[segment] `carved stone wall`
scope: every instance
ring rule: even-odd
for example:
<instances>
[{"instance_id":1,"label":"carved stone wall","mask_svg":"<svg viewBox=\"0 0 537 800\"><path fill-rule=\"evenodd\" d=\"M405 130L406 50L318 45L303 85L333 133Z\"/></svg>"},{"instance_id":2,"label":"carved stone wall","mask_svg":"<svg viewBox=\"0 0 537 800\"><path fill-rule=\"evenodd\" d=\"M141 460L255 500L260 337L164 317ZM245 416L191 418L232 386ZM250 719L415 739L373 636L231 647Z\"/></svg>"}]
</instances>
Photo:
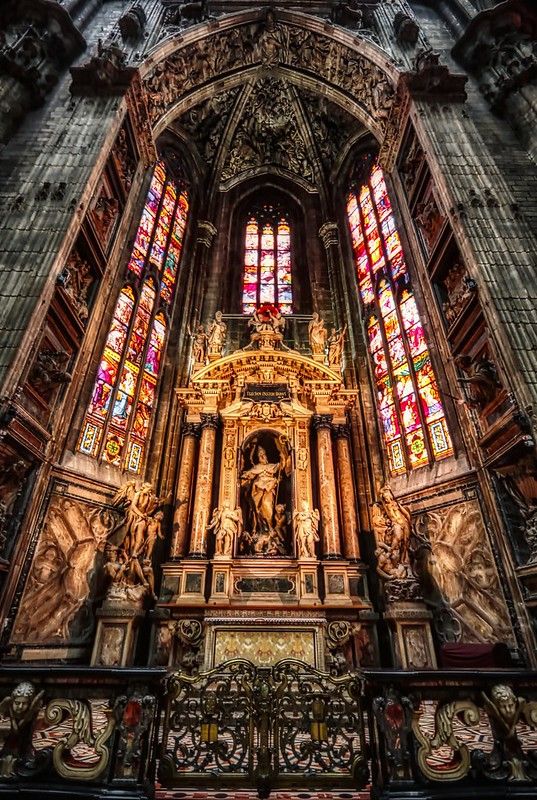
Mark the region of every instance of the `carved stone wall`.
<instances>
[{"instance_id":1,"label":"carved stone wall","mask_svg":"<svg viewBox=\"0 0 537 800\"><path fill-rule=\"evenodd\" d=\"M441 641L482 642L507 642L514 645L514 638L505 597L481 511L477 499L468 499L449 506L424 512L416 518L416 530L423 539L418 550L418 568L425 596L434 609L436 628Z\"/></svg>"}]
</instances>

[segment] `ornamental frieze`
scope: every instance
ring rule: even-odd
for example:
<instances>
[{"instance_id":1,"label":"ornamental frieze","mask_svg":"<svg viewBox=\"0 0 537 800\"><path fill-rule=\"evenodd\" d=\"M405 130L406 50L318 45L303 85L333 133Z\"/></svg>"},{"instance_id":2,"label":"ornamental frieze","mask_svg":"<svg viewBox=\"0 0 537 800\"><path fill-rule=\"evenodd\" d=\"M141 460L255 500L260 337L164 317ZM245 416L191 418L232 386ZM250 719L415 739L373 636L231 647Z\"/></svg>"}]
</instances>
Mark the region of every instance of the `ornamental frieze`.
<instances>
[{"instance_id":1,"label":"ornamental frieze","mask_svg":"<svg viewBox=\"0 0 537 800\"><path fill-rule=\"evenodd\" d=\"M304 71L337 87L351 96L373 120L373 128L383 130L389 114L394 94L394 88L384 72L367 58L328 36L296 26L275 21L269 12L264 23L252 23L208 34L201 40L185 45L156 66L143 80L147 94L150 119L153 124L173 106L181 95L196 87L228 72L257 65L265 68L288 67Z\"/></svg>"}]
</instances>

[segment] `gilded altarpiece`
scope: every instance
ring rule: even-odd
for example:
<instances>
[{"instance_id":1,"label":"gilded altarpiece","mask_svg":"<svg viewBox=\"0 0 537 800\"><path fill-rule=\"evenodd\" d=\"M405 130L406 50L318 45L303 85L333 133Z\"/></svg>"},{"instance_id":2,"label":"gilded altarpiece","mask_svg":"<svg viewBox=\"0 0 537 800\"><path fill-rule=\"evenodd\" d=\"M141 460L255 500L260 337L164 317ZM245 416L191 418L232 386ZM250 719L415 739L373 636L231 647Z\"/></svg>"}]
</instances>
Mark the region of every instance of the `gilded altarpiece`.
<instances>
[{"instance_id":1,"label":"gilded altarpiece","mask_svg":"<svg viewBox=\"0 0 537 800\"><path fill-rule=\"evenodd\" d=\"M286 650L317 666L324 666L323 629L329 620L346 614L359 626L360 611L371 614L364 566L360 560L354 479L345 459L350 442L338 448L337 439L348 432L347 415L356 399L356 391L344 388L339 364L330 366L284 346L278 334L253 335L249 346L221 358L209 351L207 363L195 362L188 387L175 390L184 411L184 436L177 484L172 559L163 565L163 581L157 609L157 642L168 636L162 630L188 614L207 626L204 664L207 669L246 642L257 662L276 662ZM227 609L224 623L219 616L218 629L209 609ZM298 630L292 609L301 614Z\"/></svg>"}]
</instances>

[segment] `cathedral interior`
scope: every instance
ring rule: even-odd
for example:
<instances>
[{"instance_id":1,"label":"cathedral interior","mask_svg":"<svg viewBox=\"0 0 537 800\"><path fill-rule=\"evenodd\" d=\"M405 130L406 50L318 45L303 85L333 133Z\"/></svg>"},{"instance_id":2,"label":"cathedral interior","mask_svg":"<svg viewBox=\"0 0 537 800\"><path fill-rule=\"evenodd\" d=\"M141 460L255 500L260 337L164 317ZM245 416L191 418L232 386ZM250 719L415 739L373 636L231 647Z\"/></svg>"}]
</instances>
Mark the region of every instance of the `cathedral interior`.
<instances>
[{"instance_id":1,"label":"cathedral interior","mask_svg":"<svg viewBox=\"0 0 537 800\"><path fill-rule=\"evenodd\" d=\"M3 0L0 20L0 797L155 800L420 800L536 798L537 766L537 10L532 0L133 0Z\"/></svg>"}]
</instances>

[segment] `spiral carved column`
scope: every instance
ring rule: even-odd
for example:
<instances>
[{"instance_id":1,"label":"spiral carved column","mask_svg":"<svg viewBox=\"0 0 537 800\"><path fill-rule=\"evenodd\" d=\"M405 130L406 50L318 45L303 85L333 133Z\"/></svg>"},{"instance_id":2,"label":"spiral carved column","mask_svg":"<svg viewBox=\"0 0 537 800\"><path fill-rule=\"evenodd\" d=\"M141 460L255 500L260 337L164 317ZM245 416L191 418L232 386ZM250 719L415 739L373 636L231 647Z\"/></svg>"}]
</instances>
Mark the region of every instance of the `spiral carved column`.
<instances>
[{"instance_id":1,"label":"spiral carved column","mask_svg":"<svg viewBox=\"0 0 537 800\"><path fill-rule=\"evenodd\" d=\"M332 418L330 414L324 415L314 415L312 422L316 431L319 481L320 505L323 533L323 552L324 558L332 559L341 558L341 549L338 522L338 514L331 432L331 424Z\"/></svg>"},{"instance_id":2,"label":"spiral carved column","mask_svg":"<svg viewBox=\"0 0 537 800\"><path fill-rule=\"evenodd\" d=\"M216 441L216 433L219 422L218 414L201 413L201 437L192 523L192 530L189 557L194 558L205 558L207 549L207 528L209 521L211 503Z\"/></svg>"}]
</instances>

